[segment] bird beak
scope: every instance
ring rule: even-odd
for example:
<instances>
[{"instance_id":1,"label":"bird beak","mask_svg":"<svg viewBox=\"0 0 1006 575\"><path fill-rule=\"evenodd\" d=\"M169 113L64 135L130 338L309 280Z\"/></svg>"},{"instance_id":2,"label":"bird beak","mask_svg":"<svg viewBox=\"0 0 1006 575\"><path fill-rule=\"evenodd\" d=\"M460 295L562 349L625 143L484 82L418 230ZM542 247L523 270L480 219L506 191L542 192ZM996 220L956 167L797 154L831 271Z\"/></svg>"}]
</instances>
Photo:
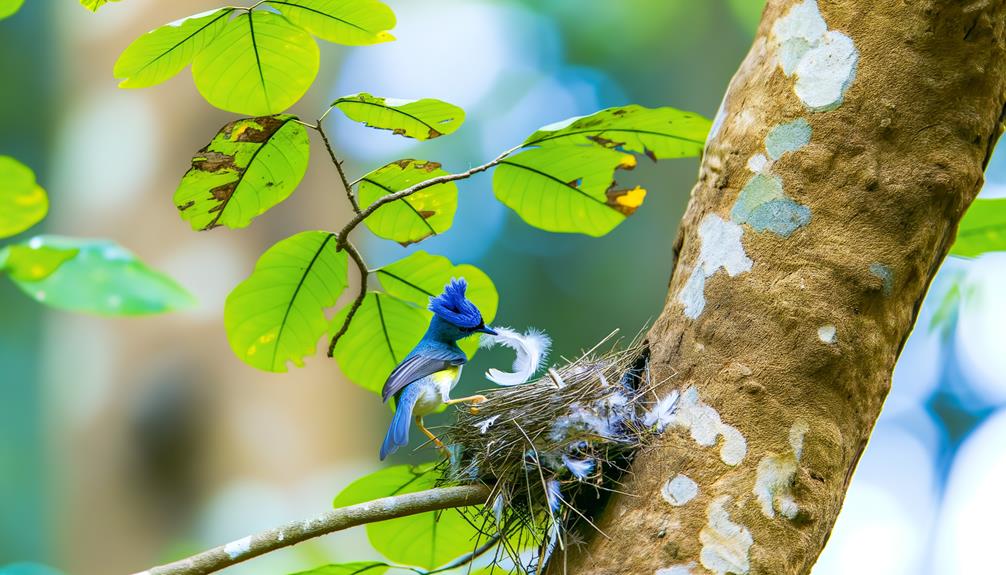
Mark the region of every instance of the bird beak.
<instances>
[{"instance_id":1,"label":"bird beak","mask_svg":"<svg viewBox=\"0 0 1006 575\"><path fill-rule=\"evenodd\" d=\"M494 336L499 334L488 326L482 326L482 327L476 330L476 331L490 335Z\"/></svg>"}]
</instances>

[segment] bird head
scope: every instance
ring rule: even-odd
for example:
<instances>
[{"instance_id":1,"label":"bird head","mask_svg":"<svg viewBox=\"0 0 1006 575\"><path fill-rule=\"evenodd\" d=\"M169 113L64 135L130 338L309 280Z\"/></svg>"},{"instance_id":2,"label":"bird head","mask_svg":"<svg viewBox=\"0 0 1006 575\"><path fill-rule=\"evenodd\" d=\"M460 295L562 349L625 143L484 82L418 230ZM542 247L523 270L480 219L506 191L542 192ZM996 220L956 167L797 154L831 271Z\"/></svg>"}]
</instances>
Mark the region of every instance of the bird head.
<instances>
[{"instance_id":1,"label":"bird head","mask_svg":"<svg viewBox=\"0 0 1006 575\"><path fill-rule=\"evenodd\" d=\"M456 329L456 340L478 332L487 334L496 335L495 331L485 325L481 312L465 295L467 284L464 278L459 279L452 279L445 287L443 293L430 299L429 310L433 312L438 319Z\"/></svg>"}]
</instances>

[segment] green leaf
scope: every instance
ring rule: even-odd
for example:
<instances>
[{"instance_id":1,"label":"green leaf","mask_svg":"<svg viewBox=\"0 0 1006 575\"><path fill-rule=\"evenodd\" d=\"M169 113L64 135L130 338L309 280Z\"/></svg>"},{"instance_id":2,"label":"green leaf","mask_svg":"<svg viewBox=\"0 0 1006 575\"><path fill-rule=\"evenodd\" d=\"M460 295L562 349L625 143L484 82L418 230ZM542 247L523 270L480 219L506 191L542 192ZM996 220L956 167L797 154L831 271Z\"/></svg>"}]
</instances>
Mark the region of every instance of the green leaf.
<instances>
[{"instance_id":1,"label":"green leaf","mask_svg":"<svg viewBox=\"0 0 1006 575\"><path fill-rule=\"evenodd\" d=\"M451 227L457 206L458 190L453 181L429 187L404 198L383 205L363 222L375 235L407 245L418 242L430 236L442 233ZM361 205L369 206L383 196L400 191L432 178L447 175L440 167L439 163L420 160L404 159L386 165L364 176L360 181L358 192Z\"/></svg>"},{"instance_id":2,"label":"green leaf","mask_svg":"<svg viewBox=\"0 0 1006 575\"><path fill-rule=\"evenodd\" d=\"M334 348L334 356L345 376L357 385L379 394L393 368L408 354L421 338L427 327L431 317L431 312L385 293L369 292L354 317L349 328ZM331 323L333 333L342 326L349 308L345 306L336 314Z\"/></svg>"},{"instance_id":3,"label":"green leaf","mask_svg":"<svg viewBox=\"0 0 1006 575\"><path fill-rule=\"evenodd\" d=\"M299 367L303 366L303 357L315 353L319 340L329 327L323 310L334 305L347 284L347 257L345 251L337 251L335 234L318 231L307 231L282 240L271 247L259 259L252 274L232 291L225 303L224 322L229 342L236 355L243 361L262 370L277 372L287 372L287 362L292 361Z\"/></svg>"},{"instance_id":4,"label":"green leaf","mask_svg":"<svg viewBox=\"0 0 1006 575\"><path fill-rule=\"evenodd\" d=\"M131 43L119 57L114 67L114 76L122 80L118 87L127 88L141 88L156 85L174 76L191 63L199 52L203 49L226 27L228 16L233 13L234 8L222 8L181 19L146 33Z\"/></svg>"},{"instance_id":5,"label":"green leaf","mask_svg":"<svg viewBox=\"0 0 1006 575\"><path fill-rule=\"evenodd\" d=\"M466 117L463 109L443 101L429 98L417 100L403 100L371 96L367 92L343 97L333 101L333 106L339 109L349 118L373 128L391 130L396 134L420 140L426 140L452 133L460 127Z\"/></svg>"},{"instance_id":6,"label":"green leaf","mask_svg":"<svg viewBox=\"0 0 1006 575\"><path fill-rule=\"evenodd\" d=\"M146 266L130 252L112 241L68 238L56 236L38 236L20 245L38 251L38 258L45 260L45 265L53 265L53 252L76 252L75 256L67 258L53 270L38 280L24 279L24 274L31 276L31 269L23 270L9 276L18 287L35 300L55 308L108 316L128 316L154 314L189 308L195 304L194 298L169 277ZM15 255L13 249L7 257L8 264L24 255Z\"/></svg>"},{"instance_id":7,"label":"green leaf","mask_svg":"<svg viewBox=\"0 0 1006 575\"><path fill-rule=\"evenodd\" d=\"M174 201L184 220L189 221L194 230L206 230L222 225L232 228L245 227L256 217L287 198L301 181L307 169L310 147L306 128L297 122L295 116L280 115L236 120L224 126L208 145L198 152L192 161L192 168L186 173L174 195Z\"/></svg>"},{"instance_id":8,"label":"green leaf","mask_svg":"<svg viewBox=\"0 0 1006 575\"><path fill-rule=\"evenodd\" d=\"M487 326L495 319L499 301L498 293L492 281L487 274L478 268L468 264L454 265L445 256L433 255L420 250L407 257L375 270L375 274L386 292L400 299L411 302L425 309L429 302L429 298L440 294L447 283L453 278L465 278L468 284L466 295L480 309ZM471 358L478 349L479 334L460 341L459 345Z\"/></svg>"},{"instance_id":9,"label":"green leaf","mask_svg":"<svg viewBox=\"0 0 1006 575\"><path fill-rule=\"evenodd\" d=\"M80 0L80 4L91 11L95 12L101 7L111 2L117 2L121 0Z\"/></svg>"},{"instance_id":10,"label":"green leaf","mask_svg":"<svg viewBox=\"0 0 1006 575\"><path fill-rule=\"evenodd\" d=\"M373 547L391 561L432 569L473 550L478 533L457 510L451 509L446 511L425 513L366 525L368 537ZM386 468L356 480L344 489L335 499L334 507L342 507L372 500L378 498L430 489L437 486L440 475L432 463L418 466L397 466Z\"/></svg>"},{"instance_id":11,"label":"green leaf","mask_svg":"<svg viewBox=\"0 0 1006 575\"><path fill-rule=\"evenodd\" d=\"M335 564L331 564L319 567L306 571L297 572L293 575L382 575L388 571L391 566L383 562L367 561L369 562L358 562Z\"/></svg>"},{"instance_id":12,"label":"green leaf","mask_svg":"<svg viewBox=\"0 0 1006 575\"><path fill-rule=\"evenodd\" d=\"M696 114L667 107L651 109L636 105L605 109L588 116L572 118L539 129L524 142L524 146L546 146L595 143L604 147L647 155L654 160L697 156L701 153L712 122Z\"/></svg>"},{"instance_id":13,"label":"green leaf","mask_svg":"<svg viewBox=\"0 0 1006 575\"><path fill-rule=\"evenodd\" d=\"M24 0L0 0L0 20L4 19L13 15L20 9L24 2Z\"/></svg>"},{"instance_id":14,"label":"green leaf","mask_svg":"<svg viewBox=\"0 0 1006 575\"><path fill-rule=\"evenodd\" d=\"M376 0L269 0L268 4L273 6L290 20L318 37L328 41L346 45L368 45L391 41L396 39L387 31L395 26L396 20L394 13L388 6Z\"/></svg>"},{"instance_id":15,"label":"green leaf","mask_svg":"<svg viewBox=\"0 0 1006 575\"><path fill-rule=\"evenodd\" d=\"M0 270L9 273L13 278L23 281L36 281L44 279L53 273L64 263L78 254L78 249L63 249L40 245L34 247L30 244L12 245L0 249Z\"/></svg>"},{"instance_id":16,"label":"green leaf","mask_svg":"<svg viewBox=\"0 0 1006 575\"><path fill-rule=\"evenodd\" d=\"M608 233L641 205L646 193L644 188L618 189L614 179L616 169L632 169L636 164L634 156L603 147L593 146L551 146L530 149L504 160L497 166L493 181L495 195L503 203L517 212L524 221L533 226L553 232L574 232L597 236Z\"/></svg>"},{"instance_id":17,"label":"green leaf","mask_svg":"<svg viewBox=\"0 0 1006 575\"><path fill-rule=\"evenodd\" d=\"M959 225L956 239L950 250L950 254L967 257L974 257L986 252L1006 250L1006 197L997 199L979 199L974 201L965 214Z\"/></svg>"},{"instance_id":18,"label":"green leaf","mask_svg":"<svg viewBox=\"0 0 1006 575\"><path fill-rule=\"evenodd\" d=\"M308 32L293 24L281 15L262 11L242 13L229 22L221 33L204 49L196 55L193 65L193 76L197 89L209 103L219 108L236 113L259 116L282 112L299 100L311 85L319 70L319 48Z\"/></svg>"},{"instance_id":19,"label":"green leaf","mask_svg":"<svg viewBox=\"0 0 1006 575\"><path fill-rule=\"evenodd\" d=\"M36 184L35 176L32 170L9 156L0 156L0 238L12 236L26 230L40 221L46 216L48 209L48 199L44 189Z\"/></svg>"}]
</instances>

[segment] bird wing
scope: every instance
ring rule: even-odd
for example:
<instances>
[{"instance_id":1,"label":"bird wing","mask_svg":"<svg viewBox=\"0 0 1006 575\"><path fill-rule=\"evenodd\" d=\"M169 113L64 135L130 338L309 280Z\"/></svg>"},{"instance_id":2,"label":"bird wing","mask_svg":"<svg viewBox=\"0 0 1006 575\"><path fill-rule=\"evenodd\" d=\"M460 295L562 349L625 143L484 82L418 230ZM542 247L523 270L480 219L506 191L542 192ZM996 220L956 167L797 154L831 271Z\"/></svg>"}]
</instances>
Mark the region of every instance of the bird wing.
<instances>
[{"instance_id":1,"label":"bird wing","mask_svg":"<svg viewBox=\"0 0 1006 575\"><path fill-rule=\"evenodd\" d=\"M382 398L385 402L392 396L409 384L417 380L450 367L464 364L467 359L463 352L451 350L424 349L411 355L401 362L390 374L382 390Z\"/></svg>"}]
</instances>

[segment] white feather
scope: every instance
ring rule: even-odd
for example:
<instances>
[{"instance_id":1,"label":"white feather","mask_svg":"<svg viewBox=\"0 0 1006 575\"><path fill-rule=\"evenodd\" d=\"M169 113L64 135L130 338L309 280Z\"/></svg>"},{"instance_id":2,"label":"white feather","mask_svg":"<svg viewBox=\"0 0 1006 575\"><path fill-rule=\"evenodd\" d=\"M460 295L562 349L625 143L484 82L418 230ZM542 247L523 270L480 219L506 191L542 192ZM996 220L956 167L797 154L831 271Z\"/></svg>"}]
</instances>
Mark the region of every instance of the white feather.
<instances>
[{"instance_id":1,"label":"white feather","mask_svg":"<svg viewBox=\"0 0 1006 575\"><path fill-rule=\"evenodd\" d=\"M505 372L494 368L487 371L485 376L491 381L502 386L511 386L525 383L530 380L547 357L551 344L551 339L543 332L534 328L530 328L523 334L507 327L493 327L499 335L493 336L482 336L480 347L489 347L500 345L513 349L516 353L511 372Z\"/></svg>"}]
</instances>

